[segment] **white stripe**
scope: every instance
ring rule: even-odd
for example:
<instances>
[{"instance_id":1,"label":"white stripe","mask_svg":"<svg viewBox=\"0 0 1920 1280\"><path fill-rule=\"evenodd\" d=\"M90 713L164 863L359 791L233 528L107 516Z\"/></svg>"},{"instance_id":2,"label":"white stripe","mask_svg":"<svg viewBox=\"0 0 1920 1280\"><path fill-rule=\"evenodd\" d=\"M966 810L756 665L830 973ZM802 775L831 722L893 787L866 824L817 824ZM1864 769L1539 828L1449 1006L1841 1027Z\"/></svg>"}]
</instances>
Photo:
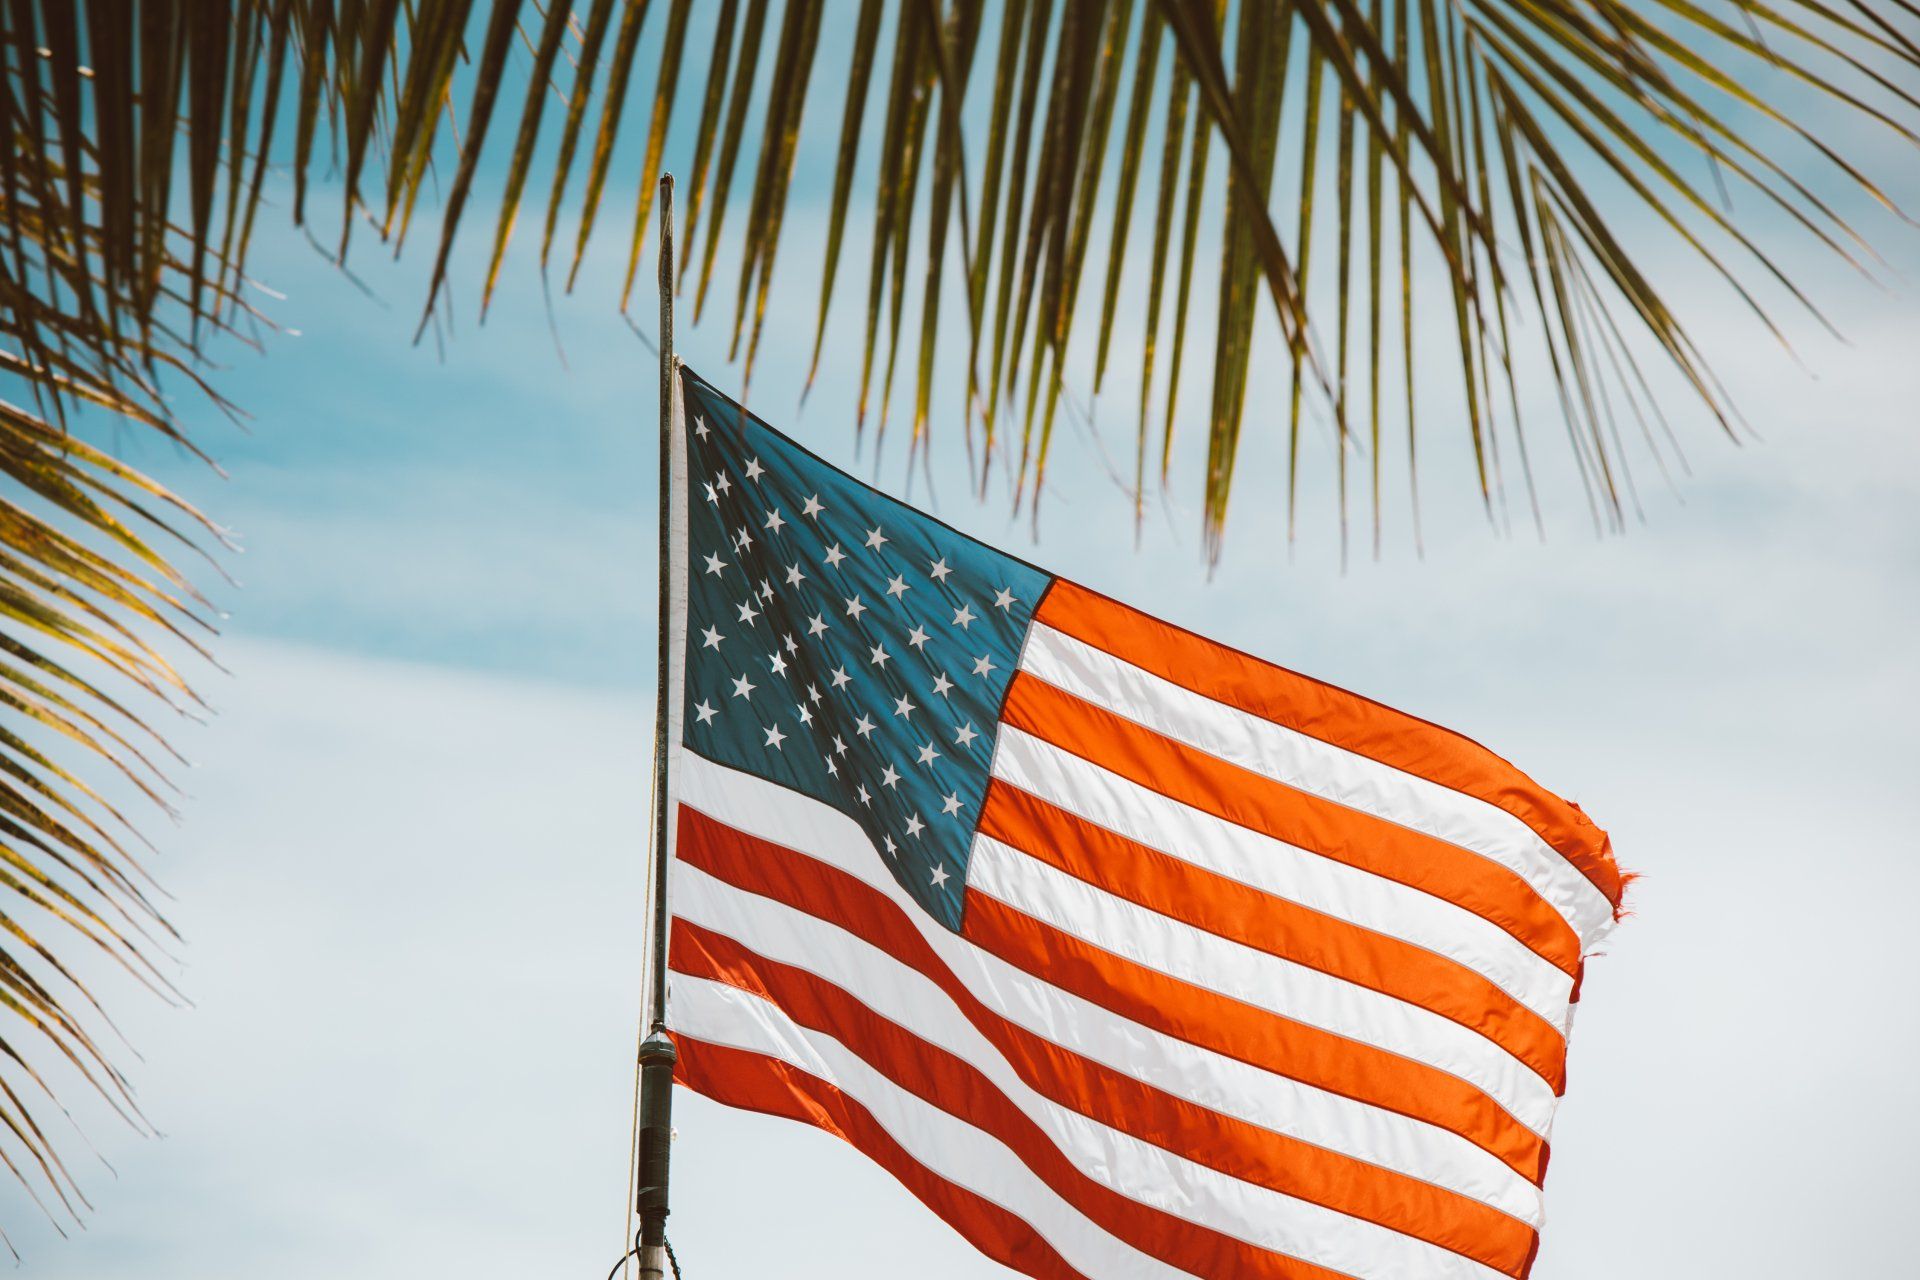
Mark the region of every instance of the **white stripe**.
<instances>
[{"instance_id":1,"label":"white stripe","mask_svg":"<svg viewBox=\"0 0 1920 1280\"><path fill-rule=\"evenodd\" d=\"M1238 1228L1221 1232L1247 1243L1354 1275L1420 1275L1442 1280L1494 1280L1502 1274L1457 1254L1386 1229L1229 1178L1071 1113L1055 1109L1056 1140L1063 1138L1083 1171L1110 1160L1121 1167L1103 1170L1111 1179L1131 1184L1133 1200L1190 1222L1198 1206L1238 1221ZM1071 1257L1035 1217L1036 1204L1027 1194L1004 1201L981 1185L983 1170L1020 1157L988 1132L958 1122L972 1137L971 1150L923 1146L903 1140L902 1133L927 1133L932 1111L954 1123L954 1117L899 1086L833 1036L794 1023L770 1002L720 983L674 975L676 994L682 998L680 1031L699 1039L776 1056L834 1085L866 1107L876 1120L922 1163L950 1181L995 1200L1035 1226L1065 1256ZM1150 1255L1113 1237L1106 1264L1079 1268L1093 1275L1111 1274L1115 1262L1140 1275ZM1104 1232L1063 1199L1055 1198L1047 1217L1080 1219L1082 1238ZM999 1150L990 1162L978 1161L987 1145Z\"/></svg>"},{"instance_id":2,"label":"white stripe","mask_svg":"<svg viewBox=\"0 0 1920 1280\"><path fill-rule=\"evenodd\" d=\"M734 940L765 957L816 974L900 1026L977 1064L1010 1096L1018 1090L1042 1105L1053 1106L1029 1091L1012 1065L932 980L849 931L807 913L729 885L693 867L676 869L678 916ZM1331 1104L1318 1092L1238 1063L1248 1099L1241 1109L1262 1113L1264 1121L1248 1121L1260 1127L1455 1191L1536 1227L1541 1221L1539 1192L1494 1158L1445 1131L1335 1096ZM1133 1027L1109 1012L1084 1003L1067 1014L1087 1040L1112 1043L1137 1059L1129 1065L1101 1064L1128 1076L1143 1078L1137 1056L1165 1057L1165 1046L1152 1035L1130 1036ZM1027 974L1002 966L1000 972L1015 988L1043 988ZM1000 1010L983 994L989 1014L1048 1039ZM1092 1062L1100 1059L1076 1038L1062 1047ZM1047 989L1028 999L1013 998L1012 1005L1037 1004L1048 999ZM991 974L1000 963L989 957L982 968ZM1466 1177L1454 1172L1465 1156Z\"/></svg>"},{"instance_id":3,"label":"white stripe","mask_svg":"<svg viewBox=\"0 0 1920 1280\"><path fill-rule=\"evenodd\" d=\"M1182 743L1314 795L1442 839L1494 861L1521 876L1572 925L1587 950L1614 926L1612 906L1596 885L1518 817L1490 803L1199 694L1036 621L1021 653L1020 668L1037 678Z\"/></svg>"},{"instance_id":4,"label":"white stripe","mask_svg":"<svg viewBox=\"0 0 1920 1280\"><path fill-rule=\"evenodd\" d=\"M1442 955L1474 970L1555 1026L1564 1027L1573 979L1497 925L1449 901L1345 863L1318 855L1180 803L1014 727L1001 725L993 762L994 776L1094 824L1200 868L1333 917Z\"/></svg>"},{"instance_id":5,"label":"white stripe","mask_svg":"<svg viewBox=\"0 0 1920 1280\"><path fill-rule=\"evenodd\" d=\"M901 907L941 960L989 1011L1038 1037L1204 1108L1457 1191L1537 1226L1541 1219L1541 1191L1497 1158L1467 1139L1438 1126L1319 1089L1151 1029L1043 981L979 949L926 916L897 884L859 826L845 815L787 789L707 760L690 751L683 756L682 802L734 828L798 851L856 877ZM900 961L825 968L800 961L874 1008L888 1007L884 990ZM683 863L675 865L673 895L677 915L698 909L697 869ZM762 951L760 928L773 926L779 903L742 894L755 913L742 942ZM806 942L826 956L827 935L845 932L820 920ZM935 1040L932 1029L898 1016L895 1020ZM943 994L932 1007L960 1016ZM714 920L698 921L731 932Z\"/></svg>"},{"instance_id":6,"label":"white stripe","mask_svg":"<svg viewBox=\"0 0 1920 1280\"><path fill-rule=\"evenodd\" d=\"M665 696L663 737L654 746L664 746L664 766L659 777L662 797L675 795L684 731L686 648L689 611L688 569L689 545L688 528L689 480L683 388L684 362L675 359L670 378L670 418L665 435L667 475L662 480L667 506L662 553L665 596L660 624L665 645L665 672L659 688ZM650 896L658 873L657 858L671 858L677 839L677 811L669 803L659 847L650 849L645 870ZM641 928L642 955L653 956L657 929L668 927L666 920L647 910ZM641 1007L651 1010L657 993L654 983L664 980L647 964Z\"/></svg>"},{"instance_id":7,"label":"white stripe","mask_svg":"<svg viewBox=\"0 0 1920 1280\"><path fill-rule=\"evenodd\" d=\"M1477 1088L1535 1133L1543 1135L1550 1129L1556 1099L1548 1082L1490 1039L1432 1011L1185 924L1107 892L988 836L975 836L967 873L969 888L1128 961L1295 1021L1447 1072Z\"/></svg>"},{"instance_id":8,"label":"white stripe","mask_svg":"<svg viewBox=\"0 0 1920 1280\"><path fill-rule=\"evenodd\" d=\"M875 1012L979 1068L1008 1101L1037 1124L1074 1167L1123 1196L1140 1200L1143 1187L1170 1188L1142 1201L1242 1240L1257 1241L1269 1225L1301 1231L1291 1246L1267 1245L1327 1266L1344 1267L1344 1249L1367 1255L1417 1250L1446 1253L1405 1234L1254 1185L1148 1143L1052 1101L1035 1091L932 981L855 936L808 914L732 887L691 867L676 887L682 894L682 917L730 937L771 960L801 968L837 985Z\"/></svg>"},{"instance_id":9,"label":"white stripe","mask_svg":"<svg viewBox=\"0 0 1920 1280\"><path fill-rule=\"evenodd\" d=\"M852 1054L840 1053L852 1062L836 1062L825 1050L831 1039L810 1037L770 1004L735 988L673 973L670 986L676 1009L675 1032L706 1042L776 1058L843 1090L866 1108L875 1120L915 1161L938 1176L1000 1206L1029 1225L1078 1272L1091 1277L1137 1277L1141 1280L1193 1280L1190 1276L1118 1240L1069 1205L1000 1142L946 1112L883 1082Z\"/></svg>"}]
</instances>

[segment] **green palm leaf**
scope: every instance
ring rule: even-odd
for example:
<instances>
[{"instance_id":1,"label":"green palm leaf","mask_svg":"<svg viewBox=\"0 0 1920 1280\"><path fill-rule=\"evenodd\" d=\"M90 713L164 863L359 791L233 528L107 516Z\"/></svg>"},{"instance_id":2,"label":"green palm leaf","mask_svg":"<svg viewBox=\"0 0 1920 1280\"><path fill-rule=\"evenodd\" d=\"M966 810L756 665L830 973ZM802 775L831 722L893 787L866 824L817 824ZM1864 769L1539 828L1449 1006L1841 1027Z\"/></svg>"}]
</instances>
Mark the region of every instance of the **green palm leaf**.
<instances>
[{"instance_id":1,"label":"green palm leaf","mask_svg":"<svg viewBox=\"0 0 1920 1280\"><path fill-rule=\"evenodd\" d=\"M811 306L822 336L844 256L868 240L861 421L884 433L903 341L913 365L910 433L965 431L983 490L996 466L1037 511L1062 399L1101 390L1111 353L1138 341L1135 521L1182 451L1203 457L1198 494L1204 544L1217 554L1228 523L1241 442L1255 431L1283 442L1288 506L1311 480L1300 443L1315 420L1330 424L1343 549L1351 464L1363 452L1374 548L1382 546L1382 456L1403 430L1410 479L1437 447L1470 456L1481 501L1503 523L1510 489L1537 519L1571 496L1602 528L1635 510L1638 468L1680 466L1680 409L1729 433L1741 421L1652 254L1689 254L1783 343L1782 307L1823 322L1817 298L1786 265L1797 244L1862 273L1883 268L1843 210L1866 200L1901 215L1882 186L1920 144L1920 13L1909 0L11 0L0 8L0 1156L57 1216L85 1208L42 1122L56 1061L139 1125L99 1031L105 1021L77 976L81 953L107 957L164 994L164 927L116 788L165 809L171 756L150 721L197 706L171 655L204 656L212 613L178 564L220 534L198 512L73 431L78 415L107 415L190 448L164 394L182 381L217 400L198 355L260 322L241 295L270 159L286 163L293 222L308 222L308 178L337 172L345 191L339 252L358 223L399 246L433 173L447 181L423 324L446 304L452 246L494 146L508 158L482 309L502 270L525 184L547 181L543 271L564 209L578 210L570 286L598 225L608 188L635 191L626 285L637 275L656 174L673 168L691 179L682 283L697 262L696 319L724 252L740 254L728 325L749 375L770 306ZM810 300L773 298L802 126L838 131L821 285ZM1538 444L1522 416L1534 377L1549 387L1585 492L1551 492L1532 475ZM1181 399L1196 281L1218 236L1210 390ZM1247 416L1253 370L1278 365L1289 394ZM962 288L966 341L938 342L942 290ZM1756 87L1759 74L1796 84L1819 112L1784 105ZM1144 276L1144 315L1136 338L1125 324L1129 270ZM689 155L678 155L672 120L698 113ZM1414 344L1460 374L1423 379ZM858 188L859 158L878 147L870 191ZM869 101L886 46L884 100Z\"/></svg>"}]
</instances>

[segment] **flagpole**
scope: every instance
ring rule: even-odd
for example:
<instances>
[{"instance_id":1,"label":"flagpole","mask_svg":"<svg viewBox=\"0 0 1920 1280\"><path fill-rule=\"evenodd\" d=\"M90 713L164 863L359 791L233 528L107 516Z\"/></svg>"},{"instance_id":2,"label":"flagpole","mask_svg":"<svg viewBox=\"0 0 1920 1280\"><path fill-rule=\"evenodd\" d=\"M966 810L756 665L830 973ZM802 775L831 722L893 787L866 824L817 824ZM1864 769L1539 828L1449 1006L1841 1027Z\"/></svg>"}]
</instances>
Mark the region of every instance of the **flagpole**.
<instances>
[{"instance_id":1,"label":"flagpole","mask_svg":"<svg viewBox=\"0 0 1920 1280\"><path fill-rule=\"evenodd\" d=\"M669 707L671 671L671 575L674 400L676 371L673 341L674 246L673 241L673 177L663 173L659 186L660 226L659 271L660 307L659 344L660 363L658 597L659 620L654 757L654 859L651 892L652 933L649 966L649 1030L640 1047L641 1099L636 1209L641 1220L638 1243L641 1280L662 1280L666 1273L665 1222L668 1212L669 1153L675 1048L666 1030L666 980L668 945L669 809Z\"/></svg>"}]
</instances>

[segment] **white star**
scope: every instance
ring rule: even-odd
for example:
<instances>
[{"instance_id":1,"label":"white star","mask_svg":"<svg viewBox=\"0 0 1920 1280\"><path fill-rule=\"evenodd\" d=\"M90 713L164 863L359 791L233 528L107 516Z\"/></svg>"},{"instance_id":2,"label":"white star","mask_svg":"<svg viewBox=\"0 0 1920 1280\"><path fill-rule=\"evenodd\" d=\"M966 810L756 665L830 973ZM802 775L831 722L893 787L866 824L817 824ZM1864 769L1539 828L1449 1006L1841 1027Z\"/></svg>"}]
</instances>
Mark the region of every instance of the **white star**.
<instances>
[{"instance_id":1,"label":"white star","mask_svg":"<svg viewBox=\"0 0 1920 1280\"><path fill-rule=\"evenodd\" d=\"M695 433L697 437L704 440L709 435L709 429L706 425L703 417L696 415L695 424Z\"/></svg>"},{"instance_id":2,"label":"white star","mask_svg":"<svg viewBox=\"0 0 1920 1280\"><path fill-rule=\"evenodd\" d=\"M810 636L816 637L830 628L821 615L817 614L810 618L807 631Z\"/></svg>"},{"instance_id":3,"label":"white star","mask_svg":"<svg viewBox=\"0 0 1920 1280\"><path fill-rule=\"evenodd\" d=\"M988 655L983 655L974 663L973 670L974 674L986 677L996 668Z\"/></svg>"},{"instance_id":4,"label":"white star","mask_svg":"<svg viewBox=\"0 0 1920 1280\"><path fill-rule=\"evenodd\" d=\"M846 745L843 740L839 735L835 735L833 739L834 755L844 755L847 749Z\"/></svg>"},{"instance_id":5,"label":"white star","mask_svg":"<svg viewBox=\"0 0 1920 1280\"><path fill-rule=\"evenodd\" d=\"M793 654L797 653L799 647L797 641L790 635L786 635L783 640L783 646L788 654Z\"/></svg>"},{"instance_id":6,"label":"white star","mask_svg":"<svg viewBox=\"0 0 1920 1280\"><path fill-rule=\"evenodd\" d=\"M718 496L712 483L705 483L703 487L706 499L711 504L717 504L718 500Z\"/></svg>"},{"instance_id":7,"label":"white star","mask_svg":"<svg viewBox=\"0 0 1920 1280\"><path fill-rule=\"evenodd\" d=\"M1010 590L1003 588L995 595L994 606L1009 610L1016 601Z\"/></svg>"},{"instance_id":8,"label":"white star","mask_svg":"<svg viewBox=\"0 0 1920 1280\"><path fill-rule=\"evenodd\" d=\"M786 575L786 580L789 586L797 586L806 579L798 564L790 567Z\"/></svg>"},{"instance_id":9,"label":"white star","mask_svg":"<svg viewBox=\"0 0 1920 1280\"><path fill-rule=\"evenodd\" d=\"M933 686L934 696L946 696L952 687L952 681L942 672L937 674Z\"/></svg>"},{"instance_id":10,"label":"white star","mask_svg":"<svg viewBox=\"0 0 1920 1280\"><path fill-rule=\"evenodd\" d=\"M888 540L877 525L874 529L868 531L865 544L869 548L876 550Z\"/></svg>"},{"instance_id":11,"label":"white star","mask_svg":"<svg viewBox=\"0 0 1920 1280\"><path fill-rule=\"evenodd\" d=\"M882 645L877 644L870 650L870 664L883 667L890 657Z\"/></svg>"},{"instance_id":12,"label":"white star","mask_svg":"<svg viewBox=\"0 0 1920 1280\"><path fill-rule=\"evenodd\" d=\"M943 557L931 563L930 576L936 581L942 581L952 572Z\"/></svg>"},{"instance_id":13,"label":"white star","mask_svg":"<svg viewBox=\"0 0 1920 1280\"><path fill-rule=\"evenodd\" d=\"M943 886L945 881L949 878L949 874L945 872L943 865L936 865L931 877L933 886L937 888Z\"/></svg>"},{"instance_id":14,"label":"white star","mask_svg":"<svg viewBox=\"0 0 1920 1280\"><path fill-rule=\"evenodd\" d=\"M822 696L816 686L810 685L808 691L808 699L811 704L818 705L821 700Z\"/></svg>"},{"instance_id":15,"label":"white star","mask_svg":"<svg viewBox=\"0 0 1920 1280\"><path fill-rule=\"evenodd\" d=\"M710 706L704 699L695 706L698 723L705 724L712 720L717 714L717 710Z\"/></svg>"},{"instance_id":16,"label":"white star","mask_svg":"<svg viewBox=\"0 0 1920 1280\"><path fill-rule=\"evenodd\" d=\"M886 594L896 598L902 596L910 588L901 575L895 575L889 582Z\"/></svg>"},{"instance_id":17,"label":"white star","mask_svg":"<svg viewBox=\"0 0 1920 1280\"><path fill-rule=\"evenodd\" d=\"M738 530L733 542L734 547L741 550L754 545L754 541L748 528L744 525Z\"/></svg>"},{"instance_id":18,"label":"white star","mask_svg":"<svg viewBox=\"0 0 1920 1280\"><path fill-rule=\"evenodd\" d=\"M839 544L835 542L825 553L825 558L828 565L837 568L841 560L845 559L845 553L841 551Z\"/></svg>"},{"instance_id":19,"label":"white star","mask_svg":"<svg viewBox=\"0 0 1920 1280\"><path fill-rule=\"evenodd\" d=\"M768 727L766 731L765 745L778 750L782 749L782 743L786 735L780 732L777 725Z\"/></svg>"},{"instance_id":20,"label":"white star","mask_svg":"<svg viewBox=\"0 0 1920 1280\"><path fill-rule=\"evenodd\" d=\"M921 648L928 642L929 637L922 627L916 626L908 637L910 645L916 649Z\"/></svg>"},{"instance_id":21,"label":"white star","mask_svg":"<svg viewBox=\"0 0 1920 1280\"><path fill-rule=\"evenodd\" d=\"M703 648L710 648L717 649L722 641L722 634L712 627L703 628Z\"/></svg>"},{"instance_id":22,"label":"white star","mask_svg":"<svg viewBox=\"0 0 1920 1280\"><path fill-rule=\"evenodd\" d=\"M918 752L917 763L929 766L939 757L939 753L929 743L923 745Z\"/></svg>"},{"instance_id":23,"label":"white star","mask_svg":"<svg viewBox=\"0 0 1920 1280\"><path fill-rule=\"evenodd\" d=\"M943 797L942 813L950 815L957 813L962 805L957 793L951 793Z\"/></svg>"},{"instance_id":24,"label":"white star","mask_svg":"<svg viewBox=\"0 0 1920 1280\"><path fill-rule=\"evenodd\" d=\"M765 520L764 527L777 535L782 531L786 522L777 507L770 511Z\"/></svg>"},{"instance_id":25,"label":"white star","mask_svg":"<svg viewBox=\"0 0 1920 1280\"><path fill-rule=\"evenodd\" d=\"M724 472L717 476L713 483L720 493L726 493L730 492L731 486L730 481Z\"/></svg>"},{"instance_id":26,"label":"white star","mask_svg":"<svg viewBox=\"0 0 1920 1280\"><path fill-rule=\"evenodd\" d=\"M857 785L857 794L859 799L863 806L870 806L871 796L864 784Z\"/></svg>"},{"instance_id":27,"label":"white star","mask_svg":"<svg viewBox=\"0 0 1920 1280\"><path fill-rule=\"evenodd\" d=\"M771 656L770 661L771 668L774 674L784 674L786 670L786 662L779 652L775 651Z\"/></svg>"},{"instance_id":28,"label":"white star","mask_svg":"<svg viewBox=\"0 0 1920 1280\"><path fill-rule=\"evenodd\" d=\"M837 763L830 756L824 758L824 765L831 776L837 777L838 771Z\"/></svg>"},{"instance_id":29,"label":"white star","mask_svg":"<svg viewBox=\"0 0 1920 1280\"><path fill-rule=\"evenodd\" d=\"M910 718L911 713L917 709L905 696L896 699L894 713L897 717Z\"/></svg>"},{"instance_id":30,"label":"white star","mask_svg":"<svg viewBox=\"0 0 1920 1280\"><path fill-rule=\"evenodd\" d=\"M909 836L917 838L920 832L924 829L925 825L917 814L911 814L906 824L906 832Z\"/></svg>"},{"instance_id":31,"label":"white star","mask_svg":"<svg viewBox=\"0 0 1920 1280\"><path fill-rule=\"evenodd\" d=\"M755 687L750 681L747 676L743 674L734 680L733 696L750 700L751 693Z\"/></svg>"},{"instance_id":32,"label":"white star","mask_svg":"<svg viewBox=\"0 0 1920 1280\"><path fill-rule=\"evenodd\" d=\"M709 553L705 559L706 570L709 575L720 575L726 566L726 562L713 553Z\"/></svg>"},{"instance_id":33,"label":"white star","mask_svg":"<svg viewBox=\"0 0 1920 1280\"><path fill-rule=\"evenodd\" d=\"M749 460L745 471L746 479L757 480L766 471L755 456Z\"/></svg>"},{"instance_id":34,"label":"white star","mask_svg":"<svg viewBox=\"0 0 1920 1280\"><path fill-rule=\"evenodd\" d=\"M895 856L897 852L897 846L890 835L883 838L886 854L890 857Z\"/></svg>"},{"instance_id":35,"label":"white star","mask_svg":"<svg viewBox=\"0 0 1920 1280\"><path fill-rule=\"evenodd\" d=\"M802 723L810 726L812 721L812 712L808 706L803 703L798 705L798 714Z\"/></svg>"},{"instance_id":36,"label":"white star","mask_svg":"<svg viewBox=\"0 0 1920 1280\"><path fill-rule=\"evenodd\" d=\"M956 745L963 747L969 746L979 736L973 728L970 721L956 732Z\"/></svg>"},{"instance_id":37,"label":"white star","mask_svg":"<svg viewBox=\"0 0 1920 1280\"><path fill-rule=\"evenodd\" d=\"M803 515L810 518L816 518L825 508L818 500L817 494L808 496L803 507Z\"/></svg>"},{"instance_id":38,"label":"white star","mask_svg":"<svg viewBox=\"0 0 1920 1280\"><path fill-rule=\"evenodd\" d=\"M770 583L763 579L756 591L758 595L762 600L771 600L774 595L774 590Z\"/></svg>"},{"instance_id":39,"label":"white star","mask_svg":"<svg viewBox=\"0 0 1920 1280\"><path fill-rule=\"evenodd\" d=\"M758 616L750 601L741 603L738 607L739 621L749 624Z\"/></svg>"},{"instance_id":40,"label":"white star","mask_svg":"<svg viewBox=\"0 0 1920 1280\"><path fill-rule=\"evenodd\" d=\"M963 604L953 615L952 624L965 630L975 618L967 605Z\"/></svg>"},{"instance_id":41,"label":"white star","mask_svg":"<svg viewBox=\"0 0 1920 1280\"><path fill-rule=\"evenodd\" d=\"M882 780L883 784L889 788L897 788L900 776L889 763L883 771Z\"/></svg>"},{"instance_id":42,"label":"white star","mask_svg":"<svg viewBox=\"0 0 1920 1280\"><path fill-rule=\"evenodd\" d=\"M862 714L855 723L856 730L861 737L869 736L876 727L866 715Z\"/></svg>"},{"instance_id":43,"label":"white star","mask_svg":"<svg viewBox=\"0 0 1920 1280\"><path fill-rule=\"evenodd\" d=\"M858 595L846 601L846 615L857 620L867 610Z\"/></svg>"},{"instance_id":44,"label":"white star","mask_svg":"<svg viewBox=\"0 0 1920 1280\"><path fill-rule=\"evenodd\" d=\"M831 675L832 684L837 689L849 682L851 678L845 671L843 667L837 667Z\"/></svg>"}]
</instances>

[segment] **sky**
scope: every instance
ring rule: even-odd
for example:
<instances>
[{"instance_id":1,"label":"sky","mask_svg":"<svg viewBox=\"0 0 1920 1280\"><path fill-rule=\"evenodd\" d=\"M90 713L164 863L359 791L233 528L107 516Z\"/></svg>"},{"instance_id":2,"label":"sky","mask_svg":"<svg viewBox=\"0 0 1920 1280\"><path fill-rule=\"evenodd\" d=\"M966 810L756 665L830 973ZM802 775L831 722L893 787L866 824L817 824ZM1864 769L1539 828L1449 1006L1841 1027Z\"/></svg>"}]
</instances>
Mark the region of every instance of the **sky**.
<instances>
[{"instance_id":1,"label":"sky","mask_svg":"<svg viewBox=\"0 0 1920 1280\"><path fill-rule=\"evenodd\" d=\"M253 264L278 325L263 354L224 349L218 385L252 417L244 432L196 410L197 436L226 466L224 481L138 437L125 449L239 533L218 670L198 673L218 716L179 739L193 762L183 820L157 834L192 1009L109 988L153 1139L77 1107L99 1161L75 1161L93 1211L62 1241L15 1188L0 1187L0 1219L35 1276L356 1278L602 1276L622 1246L651 712L655 362L612 308L627 208L615 205L578 295L545 303L524 231L486 324L473 311L499 174L486 173L454 262L457 331L443 349L412 345L429 245L356 255L350 282L268 209ZM937 513L971 533L1204 633L1468 733L1588 809L1639 880L1632 910L1587 978L1555 1142L1539 1277L1892 1275L1907 1268L1920 1108L1910 1087L1920 1020L1906 982L1920 734L1920 431L1919 233L1884 220L1880 245L1907 282L1883 293L1807 259L1846 343L1798 325L1799 364L1676 262L1670 276L1762 440L1734 446L1701 422L1681 422L1693 474L1643 491L1645 515L1620 536L1595 537L1575 503L1559 503L1545 536L1490 531L1467 487L1468 458L1445 396L1430 407L1423 556L1394 505L1383 555L1340 562L1326 486L1311 486L1291 553L1281 506L1283 374L1256 367L1236 506L1216 573L1200 558L1192 451L1134 547L1127 496L1105 477L1102 456L1128 448L1132 403L1115 393L1062 439L1037 538L1001 497L971 501L958 481L938 487ZM679 1094L671 1235L690 1280L735 1275L985 1277L1001 1273L851 1149L806 1128L726 1110ZM820 384L798 408L818 264L796 247L821 234L834 120L811 115L755 409L833 461L875 475L853 432L860 274L843 279ZM726 387L725 326L711 318L680 335L688 361ZM937 474L950 476L964 454L953 411L935 417ZM1533 438L1550 479L1566 480L1564 451L1547 419ZM876 474L898 492L906 482L896 444Z\"/></svg>"}]
</instances>

